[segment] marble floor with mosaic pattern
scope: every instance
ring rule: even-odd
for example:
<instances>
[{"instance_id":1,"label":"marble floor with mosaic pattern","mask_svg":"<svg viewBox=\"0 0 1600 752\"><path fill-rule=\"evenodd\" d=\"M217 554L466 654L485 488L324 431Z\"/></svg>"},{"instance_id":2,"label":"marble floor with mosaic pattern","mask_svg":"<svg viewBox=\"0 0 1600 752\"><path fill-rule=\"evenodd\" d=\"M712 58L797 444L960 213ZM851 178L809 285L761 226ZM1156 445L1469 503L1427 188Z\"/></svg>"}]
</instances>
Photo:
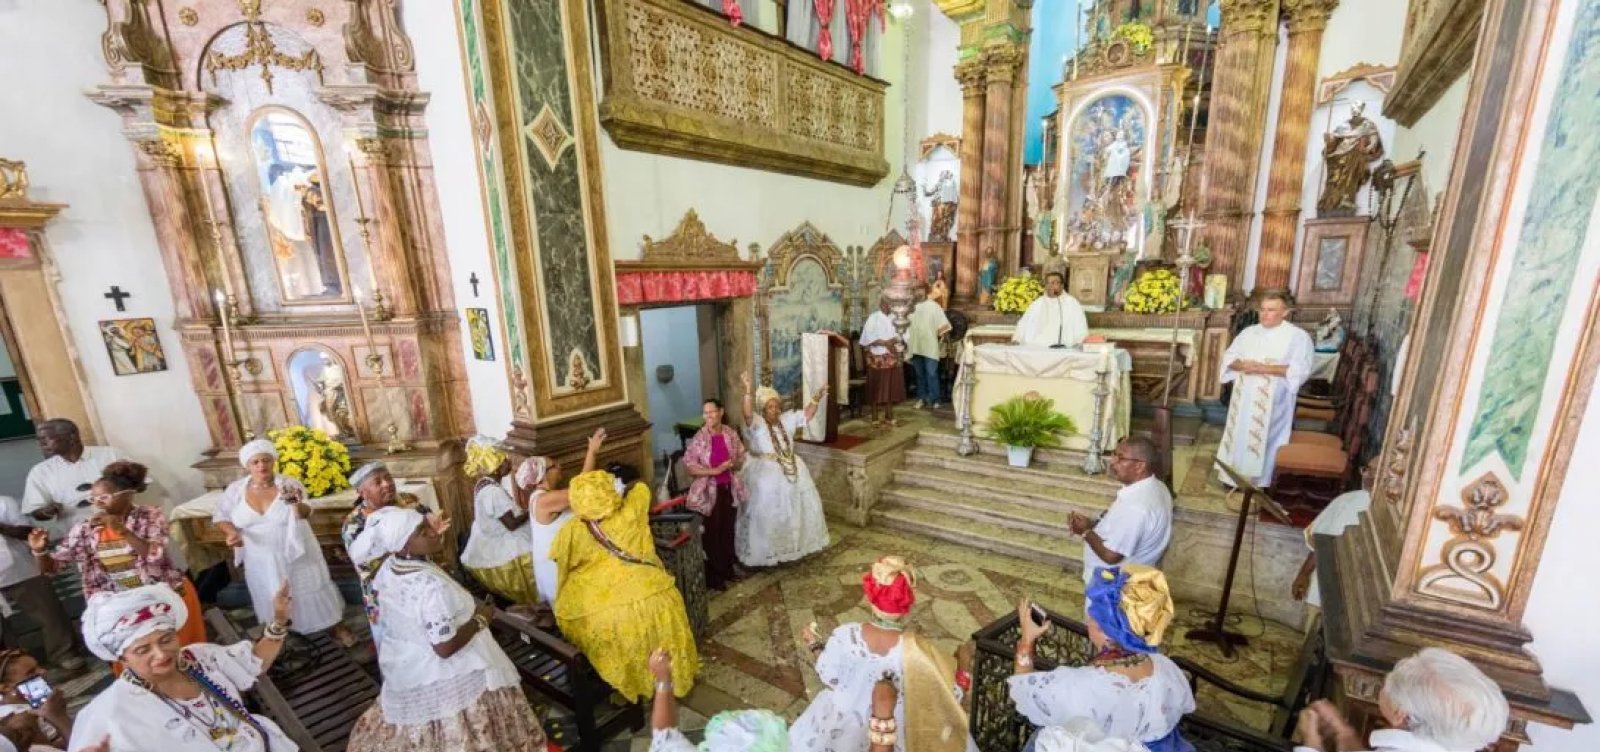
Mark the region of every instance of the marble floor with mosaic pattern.
<instances>
[{"instance_id":1,"label":"marble floor with mosaic pattern","mask_svg":"<svg viewBox=\"0 0 1600 752\"><path fill-rule=\"evenodd\" d=\"M825 632L840 623L867 619L860 597L860 574L880 555L896 552L919 568L918 602L912 614L916 624L942 647L952 651L977 629L1013 610L1024 596L1071 618L1082 619L1082 580L1057 568L909 534L849 527L830 519L834 542L826 551L795 564L761 571L712 599L710 637L701 645L703 668L699 684L683 704L685 730L699 728L707 716L729 708L758 707L776 710L791 719L799 715L819 686L799 631L814 619ZM1179 602L1177 620L1168 633L1167 653L1184 655L1246 687L1271 693L1280 692L1298 657L1303 635L1299 630L1244 614L1233 627L1253 640L1235 659L1225 659L1214 645L1189 643L1183 633L1204 620L1201 604ZM1264 728L1268 718L1260 706L1234 702L1204 691L1198 701L1202 711ZM646 750L648 733L630 743L614 743L608 750Z\"/></svg>"}]
</instances>

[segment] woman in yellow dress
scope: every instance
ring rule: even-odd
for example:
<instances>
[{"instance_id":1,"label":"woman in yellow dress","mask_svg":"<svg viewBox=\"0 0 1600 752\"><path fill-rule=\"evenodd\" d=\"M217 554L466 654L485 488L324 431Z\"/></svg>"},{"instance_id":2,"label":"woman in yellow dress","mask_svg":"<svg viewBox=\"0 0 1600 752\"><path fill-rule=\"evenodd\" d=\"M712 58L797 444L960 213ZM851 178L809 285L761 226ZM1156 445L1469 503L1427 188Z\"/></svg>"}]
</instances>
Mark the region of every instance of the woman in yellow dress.
<instances>
[{"instance_id":1,"label":"woman in yellow dress","mask_svg":"<svg viewBox=\"0 0 1600 752\"><path fill-rule=\"evenodd\" d=\"M681 594L656 553L648 519L651 495L647 486L637 482L627 489L608 471L588 471L572 479L567 493L576 519L561 528L549 551L559 568L560 592L554 610L561 633L585 654L601 677L631 703L652 697L655 681L646 665L637 658L664 648L673 656L673 690L680 699L691 690L700 662Z\"/></svg>"},{"instance_id":2,"label":"woman in yellow dress","mask_svg":"<svg viewBox=\"0 0 1600 752\"><path fill-rule=\"evenodd\" d=\"M538 599L533 576L532 540L527 527L530 517L527 509L515 499L503 482L511 473L512 463L503 446L490 437L479 435L468 441L463 472L474 479L474 518L470 535L460 557L464 567L490 591L519 605L535 603Z\"/></svg>"}]
</instances>

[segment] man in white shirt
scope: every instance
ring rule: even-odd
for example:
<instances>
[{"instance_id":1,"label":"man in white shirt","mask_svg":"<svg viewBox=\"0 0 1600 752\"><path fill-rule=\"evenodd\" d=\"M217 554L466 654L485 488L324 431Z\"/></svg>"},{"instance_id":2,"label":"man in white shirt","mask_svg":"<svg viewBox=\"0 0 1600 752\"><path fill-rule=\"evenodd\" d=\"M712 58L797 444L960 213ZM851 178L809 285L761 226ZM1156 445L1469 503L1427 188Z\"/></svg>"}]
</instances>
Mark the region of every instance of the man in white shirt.
<instances>
[{"instance_id":1,"label":"man in white shirt","mask_svg":"<svg viewBox=\"0 0 1600 752\"><path fill-rule=\"evenodd\" d=\"M1300 712L1295 734L1296 752L1354 752L1365 749L1374 752L1475 752L1495 743L1506 730L1510 706L1499 686L1465 658L1442 648L1426 648L1398 662L1387 676L1378 697L1379 710L1388 728L1372 731L1368 744L1363 744L1359 734L1328 700L1319 700Z\"/></svg>"},{"instance_id":2,"label":"man in white shirt","mask_svg":"<svg viewBox=\"0 0 1600 752\"><path fill-rule=\"evenodd\" d=\"M26 540L32 528L31 520L22 513L19 501L9 496L0 496L0 551L0 615L3 615L5 639L8 645L18 647L15 637L18 629L14 616L25 613L39 628L46 650L48 665L65 671L74 672L82 668L83 662L75 651L71 624L56 595L50 579L42 575Z\"/></svg>"},{"instance_id":3,"label":"man in white shirt","mask_svg":"<svg viewBox=\"0 0 1600 752\"><path fill-rule=\"evenodd\" d=\"M917 380L919 401L918 407L935 407L943 401L942 388L939 373L943 337L952 329L941 305L929 298L927 284L919 283L914 288L916 304L911 314L908 335L908 350Z\"/></svg>"},{"instance_id":4,"label":"man in white shirt","mask_svg":"<svg viewBox=\"0 0 1600 752\"><path fill-rule=\"evenodd\" d=\"M90 487L107 465L126 457L112 447L84 446L77 426L68 419L52 419L39 424L37 431L38 442L45 459L33 467L27 475L22 503L22 512L41 522L54 540L62 537L76 522L95 516L96 509L87 499Z\"/></svg>"},{"instance_id":5,"label":"man in white shirt","mask_svg":"<svg viewBox=\"0 0 1600 752\"><path fill-rule=\"evenodd\" d=\"M1032 302L1016 326L1013 337L1014 343L1032 347L1066 348L1079 346L1088 333L1087 319L1079 303L1070 295L1064 293L1064 278L1059 272L1049 272L1045 279L1045 295Z\"/></svg>"},{"instance_id":6,"label":"man in white shirt","mask_svg":"<svg viewBox=\"0 0 1600 752\"><path fill-rule=\"evenodd\" d=\"M1110 474L1124 485L1104 515L1096 522L1074 511L1070 516L1069 524L1073 534L1083 537L1083 575L1086 584L1097 568L1132 563L1158 567L1171 538L1173 500L1167 488L1154 474L1156 446L1145 437L1128 437L1117 446L1109 467Z\"/></svg>"},{"instance_id":7,"label":"man in white shirt","mask_svg":"<svg viewBox=\"0 0 1600 752\"><path fill-rule=\"evenodd\" d=\"M873 425L899 426L893 415L894 405L905 400L904 372L900 352L896 350L896 343L902 340L890 315L890 299L885 295L880 295L878 310L869 315L862 328L859 343L866 349L867 377L865 399L869 406ZM881 422L878 417L880 410L884 414Z\"/></svg>"},{"instance_id":8,"label":"man in white shirt","mask_svg":"<svg viewBox=\"0 0 1600 752\"><path fill-rule=\"evenodd\" d=\"M1309 376L1314 362L1314 344L1307 332L1286 320L1291 309L1288 293L1271 289L1262 294L1258 305L1260 323L1241 331L1224 353L1221 365L1221 383L1234 383L1226 422L1216 457L1262 488L1270 486L1277 450L1287 442L1292 431L1297 392ZM1233 485L1232 479L1218 467L1217 471L1225 485ZM1259 424L1267 427L1264 433L1251 429Z\"/></svg>"}]
</instances>

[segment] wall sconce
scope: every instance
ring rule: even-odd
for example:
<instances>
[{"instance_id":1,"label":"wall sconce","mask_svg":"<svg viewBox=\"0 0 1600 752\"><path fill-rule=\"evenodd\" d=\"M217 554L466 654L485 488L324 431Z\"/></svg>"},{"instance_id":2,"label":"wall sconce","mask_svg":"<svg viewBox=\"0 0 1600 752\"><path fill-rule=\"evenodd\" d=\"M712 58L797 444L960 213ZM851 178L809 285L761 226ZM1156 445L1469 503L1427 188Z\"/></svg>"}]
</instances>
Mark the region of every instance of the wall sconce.
<instances>
[{"instance_id":1,"label":"wall sconce","mask_svg":"<svg viewBox=\"0 0 1600 752\"><path fill-rule=\"evenodd\" d=\"M656 368L655 376L657 381L663 384L669 383L674 379L675 373L674 365L669 364L661 365Z\"/></svg>"}]
</instances>

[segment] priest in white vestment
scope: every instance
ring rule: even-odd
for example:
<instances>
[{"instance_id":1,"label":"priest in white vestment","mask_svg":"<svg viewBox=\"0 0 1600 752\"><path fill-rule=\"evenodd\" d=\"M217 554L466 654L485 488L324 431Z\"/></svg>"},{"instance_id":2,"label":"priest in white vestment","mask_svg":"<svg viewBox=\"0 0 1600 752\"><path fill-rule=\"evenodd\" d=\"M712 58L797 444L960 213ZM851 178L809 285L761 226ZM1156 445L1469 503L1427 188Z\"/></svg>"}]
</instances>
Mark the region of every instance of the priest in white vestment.
<instances>
[{"instance_id":1,"label":"priest in white vestment","mask_svg":"<svg viewBox=\"0 0 1600 752\"><path fill-rule=\"evenodd\" d=\"M1290 307L1286 293L1270 290L1263 295L1259 305L1260 323L1247 328L1238 335L1223 355L1221 366L1221 382L1234 384L1228 415L1216 459L1229 465L1264 489L1271 484L1276 451L1288 441L1292 430L1297 392L1313 369L1314 343L1307 332L1286 320ZM1234 481L1218 467L1223 484L1232 486Z\"/></svg>"},{"instance_id":2,"label":"priest in white vestment","mask_svg":"<svg viewBox=\"0 0 1600 752\"><path fill-rule=\"evenodd\" d=\"M1012 342L1031 347L1077 347L1088 334L1087 319L1081 306L1072 296L1064 292L1064 280L1061 274L1053 272L1046 275L1045 295L1033 301L1016 326Z\"/></svg>"}]
</instances>

